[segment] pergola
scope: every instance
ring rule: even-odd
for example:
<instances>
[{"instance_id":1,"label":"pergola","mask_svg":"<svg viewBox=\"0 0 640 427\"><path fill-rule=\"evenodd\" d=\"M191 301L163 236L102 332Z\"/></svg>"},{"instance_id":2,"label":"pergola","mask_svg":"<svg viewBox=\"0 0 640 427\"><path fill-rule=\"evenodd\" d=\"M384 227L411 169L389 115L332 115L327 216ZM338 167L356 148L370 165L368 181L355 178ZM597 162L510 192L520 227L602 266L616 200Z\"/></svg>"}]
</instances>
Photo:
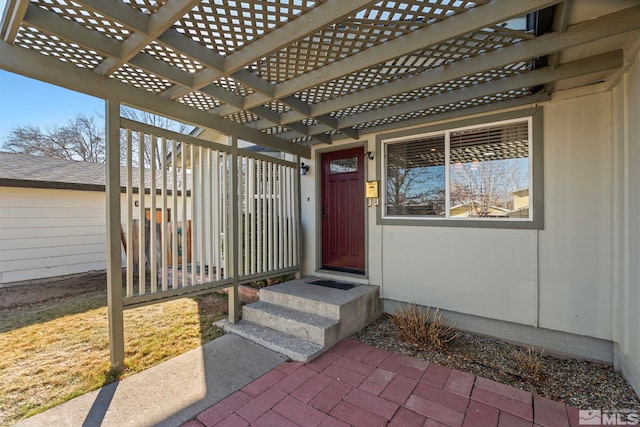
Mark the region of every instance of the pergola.
<instances>
[{"instance_id":1,"label":"pergola","mask_svg":"<svg viewBox=\"0 0 640 427\"><path fill-rule=\"evenodd\" d=\"M624 37L603 53L598 47L579 49L602 39L638 29L640 9L636 7L570 26L574 2L557 0L505 1L432 0L428 1L306 0L225 1L217 0L9 0L2 23L2 68L104 98L118 98L124 103L281 150L309 157L309 145L344 139L452 115L533 102L547 98L558 81L561 88L599 81L610 83L620 74L623 61L620 50Z\"/></svg>"},{"instance_id":2,"label":"pergola","mask_svg":"<svg viewBox=\"0 0 640 427\"><path fill-rule=\"evenodd\" d=\"M113 179L108 194L111 241L119 242L119 182L115 179L119 169L120 103L212 130L229 136L292 154L298 159L311 157L313 145L358 139L363 135L460 116L545 101L557 90L597 84L609 89L625 72L628 61L621 48L637 49L640 14L639 1L502 0L8 0L0 28L0 68L102 98L107 100L108 150L112 159L108 168ZM111 245L110 267L120 267L119 244Z\"/></svg>"}]
</instances>

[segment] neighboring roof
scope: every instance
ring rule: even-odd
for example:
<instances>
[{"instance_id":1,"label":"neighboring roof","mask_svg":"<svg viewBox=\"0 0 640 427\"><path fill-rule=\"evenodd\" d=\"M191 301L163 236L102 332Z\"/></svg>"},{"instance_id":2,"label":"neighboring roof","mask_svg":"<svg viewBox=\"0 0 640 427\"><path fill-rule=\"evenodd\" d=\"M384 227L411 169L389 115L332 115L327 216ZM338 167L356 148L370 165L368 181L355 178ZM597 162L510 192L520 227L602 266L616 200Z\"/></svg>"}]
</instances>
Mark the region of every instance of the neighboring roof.
<instances>
[{"instance_id":1,"label":"neighboring roof","mask_svg":"<svg viewBox=\"0 0 640 427\"><path fill-rule=\"evenodd\" d=\"M469 203L464 203L456 205L455 205L450 208L450 210L454 210L463 209L461 208L467 209L467 206L471 204ZM488 207L497 211L506 212L510 212L510 210L499 206L492 205Z\"/></svg>"},{"instance_id":2,"label":"neighboring roof","mask_svg":"<svg viewBox=\"0 0 640 427\"><path fill-rule=\"evenodd\" d=\"M200 0L122 0L118 1L76 0L8 0L0 28L0 68L106 99L120 99L123 103L279 150L308 157L311 145L345 139L359 139L362 135L508 107L528 105L547 100L554 91L590 85L613 86L630 64L640 23L640 5L637 0L527 0L348 0L246 0L242 1Z\"/></svg>"},{"instance_id":3,"label":"neighboring roof","mask_svg":"<svg viewBox=\"0 0 640 427\"><path fill-rule=\"evenodd\" d=\"M280 153L280 151L270 147L266 147L259 145L253 145L248 147L244 147L243 150L252 152L273 153Z\"/></svg>"},{"instance_id":4,"label":"neighboring roof","mask_svg":"<svg viewBox=\"0 0 640 427\"><path fill-rule=\"evenodd\" d=\"M521 197L528 196L529 192L529 188L523 188L525 189L520 189L512 192L512 195L516 197Z\"/></svg>"},{"instance_id":5,"label":"neighboring roof","mask_svg":"<svg viewBox=\"0 0 640 427\"><path fill-rule=\"evenodd\" d=\"M29 154L0 152L0 186L13 187L46 188L67 189L91 191L104 191L106 179L105 164L84 162L53 158L34 156ZM133 168L133 187L137 190L139 181L139 168ZM146 188L150 188L150 170L145 170L145 177ZM121 184L126 182L125 168L121 167ZM158 172L156 179L156 188L161 188L161 177ZM173 187L171 181L171 177L169 173L167 186L170 191Z\"/></svg>"}]
</instances>

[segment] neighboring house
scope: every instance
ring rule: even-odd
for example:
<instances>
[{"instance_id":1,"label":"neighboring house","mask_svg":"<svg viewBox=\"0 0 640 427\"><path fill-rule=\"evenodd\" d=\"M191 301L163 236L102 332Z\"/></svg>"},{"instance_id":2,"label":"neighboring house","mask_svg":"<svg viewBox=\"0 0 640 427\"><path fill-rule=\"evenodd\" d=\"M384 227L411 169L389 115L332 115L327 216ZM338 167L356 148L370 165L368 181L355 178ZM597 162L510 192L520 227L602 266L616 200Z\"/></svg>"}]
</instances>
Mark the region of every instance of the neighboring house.
<instances>
[{"instance_id":1,"label":"neighboring house","mask_svg":"<svg viewBox=\"0 0 640 427\"><path fill-rule=\"evenodd\" d=\"M474 210L469 204L461 204L450 207L450 217L468 217L473 216L472 214ZM491 206L487 209L487 213L483 216L488 217L503 217L508 216L510 210L497 206Z\"/></svg>"},{"instance_id":2,"label":"neighboring house","mask_svg":"<svg viewBox=\"0 0 640 427\"><path fill-rule=\"evenodd\" d=\"M24 154L0 153L0 286L20 282L37 280L91 271L106 269L105 202L105 165L33 156ZM137 170L134 170L134 187L138 187ZM150 194L145 195L145 206L150 206ZM137 219L140 215L134 208L133 219ZM122 207L126 206L124 194L121 199ZM123 213L122 222L126 225L126 217Z\"/></svg>"}]
</instances>

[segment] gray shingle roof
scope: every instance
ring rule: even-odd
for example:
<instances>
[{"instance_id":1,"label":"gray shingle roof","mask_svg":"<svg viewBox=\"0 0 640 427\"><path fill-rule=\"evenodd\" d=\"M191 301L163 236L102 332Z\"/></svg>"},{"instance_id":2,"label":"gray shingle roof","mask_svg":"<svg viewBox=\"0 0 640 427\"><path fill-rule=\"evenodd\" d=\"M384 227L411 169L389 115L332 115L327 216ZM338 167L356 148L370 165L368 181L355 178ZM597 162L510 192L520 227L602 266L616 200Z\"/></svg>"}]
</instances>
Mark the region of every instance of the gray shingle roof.
<instances>
[{"instance_id":1,"label":"gray shingle roof","mask_svg":"<svg viewBox=\"0 0 640 427\"><path fill-rule=\"evenodd\" d=\"M93 163L35 156L26 154L0 152L0 186L10 186L44 188L65 188L83 190L104 191L105 181L105 164ZM139 181L139 168L133 168L133 187L137 189ZM150 170L145 170L145 177L146 188L150 188ZM126 182L125 168L121 166L121 186ZM156 178L156 188L161 188L161 176L158 171ZM168 174L168 190L172 189L171 174Z\"/></svg>"}]
</instances>

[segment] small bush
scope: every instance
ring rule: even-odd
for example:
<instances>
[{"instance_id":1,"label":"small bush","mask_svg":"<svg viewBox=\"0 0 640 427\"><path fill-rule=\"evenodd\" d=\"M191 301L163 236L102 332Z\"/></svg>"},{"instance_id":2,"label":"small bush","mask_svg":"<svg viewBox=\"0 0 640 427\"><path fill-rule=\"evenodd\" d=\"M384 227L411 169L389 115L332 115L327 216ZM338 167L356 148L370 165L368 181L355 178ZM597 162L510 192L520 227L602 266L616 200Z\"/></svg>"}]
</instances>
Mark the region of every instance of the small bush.
<instances>
[{"instance_id":1,"label":"small bush","mask_svg":"<svg viewBox=\"0 0 640 427\"><path fill-rule=\"evenodd\" d=\"M459 332L452 326L447 326L444 324L445 320L437 308L432 316L430 306L424 311L415 304L408 304L410 305L394 309L394 315L391 319L392 323L398 328L398 337L403 341L413 345L416 347L426 349L430 347L436 347L444 350L450 342L459 336Z\"/></svg>"},{"instance_id":2,"label":"small bush","mask_svg":"<svg viewBox=\"0 0 640 427\"><path fill-rule=\"evenodd\" d=\"M524 348L514 350L512 354L513 359L516 363L520 371L531 379L535 381L539 380L542 369L542 358L545 350L538 351L533 347L529 347L525 349Z\"/></svg>"}]
</instances>

